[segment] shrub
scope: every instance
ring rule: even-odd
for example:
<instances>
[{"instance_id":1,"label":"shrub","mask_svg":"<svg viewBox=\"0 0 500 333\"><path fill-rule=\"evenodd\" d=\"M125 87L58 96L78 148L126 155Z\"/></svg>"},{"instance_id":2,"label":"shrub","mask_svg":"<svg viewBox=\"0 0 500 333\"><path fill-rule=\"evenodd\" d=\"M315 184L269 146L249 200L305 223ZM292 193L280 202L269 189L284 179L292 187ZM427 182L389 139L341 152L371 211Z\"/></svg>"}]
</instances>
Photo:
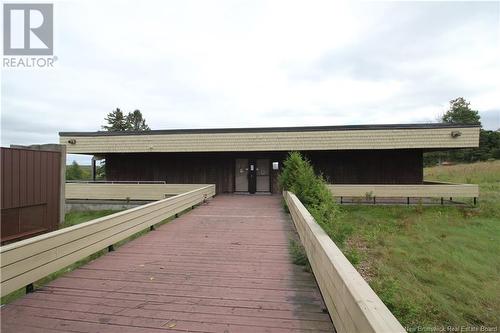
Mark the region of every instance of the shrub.
<instances>
[{"instance_id":1,"label":"shrub","mask_svg":"<svg viewBox=\"0 0 500 333\"><path fill-rule=\"evenodd\" d=\"M341 246L352 231L352 227L346 224L341 223L337 218L340 210L331 193L323 177L315 174L314 170L309 161L297 152L291 152L284 162L284 167L279 177L279 182L282 189L293 192L309 211L316 221L337 244Z\"/></svg>"}]
</instances>

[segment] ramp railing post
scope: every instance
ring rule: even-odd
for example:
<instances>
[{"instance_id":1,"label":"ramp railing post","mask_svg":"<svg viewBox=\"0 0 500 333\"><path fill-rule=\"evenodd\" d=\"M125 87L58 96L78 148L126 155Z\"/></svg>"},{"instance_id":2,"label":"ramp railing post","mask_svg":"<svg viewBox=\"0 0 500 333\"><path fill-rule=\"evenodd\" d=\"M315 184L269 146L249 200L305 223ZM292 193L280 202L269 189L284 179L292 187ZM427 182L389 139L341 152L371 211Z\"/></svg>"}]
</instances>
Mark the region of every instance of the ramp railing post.
<instances>
[{"instance_id":1,"label":"ramp railing post","mask_svg":"<svg viewBox=\"0 0 500 333\"><path fill-rule=\"evenodd\" d=\"M34 287L33 283L29 283L31 284L26 285L25 290L26 294L33 293L34 291Z\"/></svg>"}]
</instances>

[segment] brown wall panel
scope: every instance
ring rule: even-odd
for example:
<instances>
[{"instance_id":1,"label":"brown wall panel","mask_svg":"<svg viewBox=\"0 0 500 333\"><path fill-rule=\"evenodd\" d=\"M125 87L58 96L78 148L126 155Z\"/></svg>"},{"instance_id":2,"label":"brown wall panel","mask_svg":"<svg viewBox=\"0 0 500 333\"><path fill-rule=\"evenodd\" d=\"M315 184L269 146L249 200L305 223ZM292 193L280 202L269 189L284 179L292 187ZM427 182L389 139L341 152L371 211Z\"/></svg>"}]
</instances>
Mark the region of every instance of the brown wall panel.
<instances>
[{"instance_id":1,"label":"brown wall panel","mask_svg":"<svg viewBox=\"0 0 500 333\"><path fill-rule=\"evenodd\" d=\"M107 180L124 181L153 180L171 183L215 183L218 193L234 192L234 185L235 159L240 158L268 159L272 162L277 160L282 168L287 152L239 152L227 153L150 153L106 154L106 172ZM317 172L321 172L328 182L342 184L417 184L422 183L422 150L418 149L411 150L375 150L303 152L311 161ZM272 193L279 193L278 182L278 171L271 170L270 176Z\"/></svg>"},{"instance_id":2,"label":"brown wall panel","mask_svg":"<svg viewBox=\"0 0 500 333\"><path fill-rule=\"evenodd\" d=\"M60 186L60 176L59 178L61 156L59 152L14 148L1 148L1 199L1 238L2 244L14 241L47 231L56 230L59 224Z\"/></svg>"},{"instance_id":3,"label":"brown wall panel","mask_svg":"<svg viewBox=\"0 0 500 333\"><path fill-rule=\"evenodd\" d=\"M34 165L33 169L34 169L33 179L40 179L41 177L41 159L40 154L35 154L34 157L34 162L33 160ZM38 181L34 182L33 194L34 194L33 198L34 202L41 202L41 191L42 183L41 181Z\"/></svg>"},{"instance_id":4,"label":"brown wall panel","mask_svg":"<svg viewBox=\"0 0 500 333\"><path fill-rule=\"evenodd\" d=\"M3 150L2 153L2 207L12 207L12 195L4 195L4 193L12 193L12 178L10 172L7 172L6 168L11 168L12 162L12 156L10 152L3 153Z\"/></svg>"},{"instance_id":5,"label":"brown wall panel","mask_svg":"<svg viewBox=\"0 0 500 333\"><path fill-rule=\"evenodd\" d=\"M422 155L422 150L370 150L368 151L341 151L330 153L313 153L308 155L316 170L324 175L328 183L345 184L418 184L423 182Z\"/></svg>"},{"instance_id":6,"label":"brown wall panel","mask_svg":"<svg viewBox=\"0 0 500 333\"><path fill-rule=\"evenodd\" d=\"M12 150L12 154L11 162L12 164L10 173L11 183L12 184L11 193L12 200L11 203L11 207L16 207L20 206L20 202L19 198L20 192L19 184L20 180L20 170L19 172L20 164L20 155L19 150Z\"/></svg>"}]
</instances>

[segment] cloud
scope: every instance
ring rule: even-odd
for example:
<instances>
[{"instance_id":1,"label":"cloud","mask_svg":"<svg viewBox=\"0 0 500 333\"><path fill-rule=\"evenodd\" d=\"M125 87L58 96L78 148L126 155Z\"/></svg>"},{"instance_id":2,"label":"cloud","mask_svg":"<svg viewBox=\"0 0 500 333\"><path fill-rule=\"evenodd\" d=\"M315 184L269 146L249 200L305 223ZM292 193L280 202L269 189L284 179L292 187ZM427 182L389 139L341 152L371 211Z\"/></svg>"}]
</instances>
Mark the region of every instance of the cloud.
<instances>
[{"instance_id":1,"label":"cloud","mask_svg":"<svg viewBox=\"0 0 500 333\"><path fill-rule=\"evenodd\" d=\"M223 1L211 2L189 1L174 2L98 1L63 1L55 3L55 54L59 57L55 68L46 70L3 70L2 75L2 145L58 142L58 131L90 131L100 129L106 114L118 106L127 111L141 109L152 129L177 128L324 125L373 123L424 122L433 121L448 108L448 101L461 95L471 101L473 108L480 110L485 128L498 129L499 92L499 2L345 2L317 1L309 2Z\"/></svg>"}]
</instances>

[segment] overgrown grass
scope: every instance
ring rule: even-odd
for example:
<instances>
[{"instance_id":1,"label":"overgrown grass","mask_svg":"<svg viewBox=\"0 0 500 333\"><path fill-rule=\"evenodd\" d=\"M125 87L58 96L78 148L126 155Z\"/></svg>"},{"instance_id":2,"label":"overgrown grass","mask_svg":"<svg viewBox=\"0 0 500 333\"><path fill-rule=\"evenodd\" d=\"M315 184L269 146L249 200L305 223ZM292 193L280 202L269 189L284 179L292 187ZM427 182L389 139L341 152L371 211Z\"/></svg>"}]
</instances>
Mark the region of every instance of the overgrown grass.
<instances>
[{"instance_id":1,"label":"overgrown grass","mask_svg":"<svg viewBox=\"0 0 500 333\"><path fill-rule=\"evenodd\" d=\"M355 251L359 256L356 266L379 296L404 326L412 330L419 326L499 326L500 307L500 161L461 165L433 167L425 170L425 179L464 183L476 183L480 185L480 199L478 207L434 206L343 206L343 214L339 214L338 219L353 226L353 232L341 247L345 253Z\"/></svg>"},{"instance_id":2,"label":"overgrown grass","mask_svg":"<svg viewBox=\"0 0 500 333\"><path fill-rule=\"evenodd\" d=\"M65 215L65 221L60 228L64 228L75 225L118 212L115 210L101 210L97 211L86 211L70 212ZM35 289L39 288L53 280L86 264L94 260L107 253L107 249L104 249L93 254L68 266L45 277L35 282L34 285ZM1 298L1 304L7 304L25 295L25 288L22 288ZM143 235L150 231L149 229L145 229L125 239L114 244L115 249L126 243ZM174 217L171 217L162 221L155 226L158 226L164 224L174 219ZM187 209L179 214L180 215L191 209Z\"/></svg>"},{"instance_id":3,"label":"overgrown grass","mask_svg":"<svg viewBox=\"0 0 500 333\"><path fill-rule=\"evenodd\" d=\"M105 216L119 212L116 210L98 210L96 211L78 211L70 212L65 214L65 219L64 223L59 228L64 228L75 225Z\"/></svg>"},{"instance_id":4,"label":"overgrown grass","mask_svg":"<svg viewBox=\"0 0 500 333\"><path fill-rule=\"evenodd\" d=\"M290 238L289 241L289 250L292 257L292 262L297 265L302 266L309 267L309 262L305 250L300 241L300 240L294 238Z\"/></svg>"}]
</instances>

